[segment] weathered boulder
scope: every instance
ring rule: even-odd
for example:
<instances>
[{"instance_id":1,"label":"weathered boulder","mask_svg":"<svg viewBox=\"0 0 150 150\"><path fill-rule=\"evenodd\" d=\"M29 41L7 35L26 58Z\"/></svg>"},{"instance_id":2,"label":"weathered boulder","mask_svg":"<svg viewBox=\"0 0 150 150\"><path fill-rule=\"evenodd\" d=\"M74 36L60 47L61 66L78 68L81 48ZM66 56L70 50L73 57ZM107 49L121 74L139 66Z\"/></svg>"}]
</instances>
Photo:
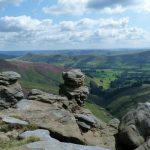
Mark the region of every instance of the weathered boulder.
<instances>
[{"instance_id":1,"label":"weathered boulder","mask_svg":"<svg viewBox=\"0 0 150 150\"><path fill-rule=\"evenodd\" d=\"M27 98L30 100L34 100L44 102L42 103L46 103L60 105L60 107L64 106L65 108L65 104L67 108L69 104L69 103L68 99L65 97L64 97L57 95L47 93L36 89L32 89L29 93Z\"/></svg>"},{"instance_id":2,"label":"weathered boulder","mask_svg":"<svg viewBox=\"0 0 150 150\"><path fill-rule=\"evenodd\" d=\"M85 78L85 75L80 71L82 70L77 69L73 69L67 72L63 72L62 75L64 80L64 84L68 86L68 87L77 88L83 86Z\"/></svg>"},{"instance_id":3,"label":"weathered boulder","mask_svg":"<svg viewBox=\"0 0 150 150\"><path fill-rule=\"evenodd\" d=\"M134 110L133 110L128 113L122 118L121 123L119 129L119 137L120 143L129 149L132 149L130 150L137 148L143 144L149 139L150 135L150 103L146 102L148 103L142 103L138 104L138 107Z\"/></svg>"},{"instance_id":4,"label":"weathered boulder","mask_svg":"<svg viewBox=\"0 0 150 150\"><path fill-rule=\"evenodd\" d=\"M11 124L12 126L14 128L4 134L9 137L17 138L19 134L23 138L33 135L40 137L43 142L37 142L30 145L17 148L22 150L31 149L58 149L72 150L70 149L79 150L83 149L88 150L103 150L102 146L107 149L115 150L115 139L114 135L118 132L118 120L114 120L107 124L93 115L90 111L81 106L84 102L87 96L88 92L88 88L84 86L84 81L85 77L80 70L72 70L63 74L64 84L60 86L60 93L65 96L54 95L39 90L33 89L28 95L27 99L23 99L18 102L18 98L16 101L17 103L15 107L3 110L0 113L0 121L7 124L9 128ZM2 86L12 88L17 82L19 75L14 75L10 81L10 74L8 81L5 75L5 81ZM45 130L28 131L27 129L30 127L36 129L43 129ZM50 138L49 142L45 142L45 140ZM81 145L91 145L89 146L81 146ZM65 144L67 143L75 143L73 144ZM50 137L48 134L50 131ZM60 143L64 141L66 143ZM80 144L80 146L74 144ZM95 146L91 148L90 146ZM97 148L96 146L101 146Z\"/></svg>"},{"instance_id":5,"label":"weathered boulder","mask_svg":"<svg viewBox=\"0 0 150 150\"><path fill-rule=\"evenodd\" d=\"M83 107L78 106L75 101L71 101L63 97L56 95L50 94L37 90L33 89L35 90L31 90L30 95L29 93L28 99L33 102L36 103L36 101L42 102L40 106L40 107L43 105L48 104L47 107L49 106L49 110L52 106L53 108L53 112L55 112L61 115L62 115L64 108L69 114L75 118L75 120L73 123L75 127L77 128L71 131L70 129L70 136L75 136L78 132L78 139L83 141L83 144L90 145L97 145L109 148L115 149L115 141L114 134L116 134L118 130L117 125L119 124L117 120L112 121L111 125L108 125L99 119L94 116L91 112ZM58 126L54 128L54 127L50 130L50 124L49 127L47 125L46 129L52 131L56 133L61 133L58 131L64 132L65 130L69 130L69 129L66 122L66 126L67 127L58 129L59 128ZM17 105L21 110L25 108L26 110L26 108L31 111L26 102L26 104L19 102ZM52 127L53 122L52 119L48 119ZM36 125L39 121L41 125L44 122L41 122L40 118L38 119ZM45 129L46 123L45 125L39 126ZM32 111L36 105L36 104L32 106ZM40 109L43 111L44 107ZM54 108L58 108L55 111ZM67 114L65 118L66 120L67 118ZM69 136L67 136L67 137L69 141ZM20 104L24 106L20 106L20 105ZM65 133L61 134L61 136ZM57 124L56 122L56 125L53 126L56 126ZM73 133L76 132L76 134ZM66 140L67 139L63 140L66 141Z\"/></svg>"},{"instance_id":6,"label":"weathered boulder","mask_svg":"<svg viewBox=\"0 0 150 150\"><path fill-rule=\"evenodd\" d=\"M28 125L28 122L22 120L12 117L6 116L2 116L1 118L3 122L10 124L14 124L17 125L15 124L22 125Z\"/></svg>"},{"instance_id":7,"label":"weathered boulder","mask_svg":"<svg viewBox=\"0 0 150 150\"><path fill-rule=\"evenodd\" d=\"M41 140L42 141L32 143L19 147L12 149L13 150L30 150L35 149L35 150L39 149L46 150L109 150L107 149L96 146L85 146L74 144L69 143L61 142L51 137L49 131L45 130L38 129L40 130L31 131L27 131L21 134L20 137L23 138L35 137Z\"/></svg>"},{"instance_id":8,"label":"weathered boulder","mask_svg":"<svg viewBox=\"0 0 150 150\"><path fill-rule=\"evenodd\" d=\"M26 139L27 139L31 137L33 137L37 138L41 141L48 141L52 139L50 136L50 132L47 130L42 129L38 129L33 131L28 131L24 132L18 136L21 138Z\"/></svg>"},{"instance_id":9,"label":"weathered boulder","mask_svg":"<svg viewBox=\"0 0 150 150\"><path fill-rule=\"evenodd\" d=\"M82 108L81 109L81 110L74 114L77 121L77 123L82 133L82 135L84 138L86 144L89 145L96 145L107 148L114 150L115 150L115 139L114 135L116 134L118 130L113 127L111 127L107 124L93 115L89 110Z\"/></svg>"},{"instance_id":10,"label":"weathered boulder","mask_svg":"<svg viewBox=\"0 0 150 150\"><path fill-rule=\"evenodd\" d=\"M9 141L10 140L8 136L3 132L0 132L0 143L3 142Z\"/></svg>"},{"instance_id":11,"label":"weathered boulder","mask_svg":"<svg viewBox=\"0 0 150 150\"><path fill-rule=\"evenodd\" d=\"M90 111L83 108L82 108L76 113L72 113L62 107L56 105L45 103L39 101L33 100L21 100L21 101L17 103L16 108L13 108L1 111L0 116L2 118L7 115L7 123L12 124L12 120L10 123L8 120L13 117L8 117L9 116L16 116L21 119L14 121L17 122L23 120L27 121L29 124L34 125L38 130L38 128L42 129L46 129L51 132L50 133L51 136L56 139L63 142L67 142L79 144L91 145L95 146L96 145L110 149L115 150L115 142L114 133L110 132L111 131L109 126L105 123L94 116Z\"/></svg>"},{"instance_id":12,"label":"weathered boulder","mask_svg":"<svg viewBox=\"0 0 150 150\"><path fill-rule=\"evenodd\" d=\"M22 77L17 73L12 71L7 71L5 72L1 72L0 75L0 85L9 85L14 83L17 82L18 79Z\"/></svg>"},{"instance_id":13,"label":"weathered boulder","mask_svg":"<svg viewBox=\"0 0 150 150\"><path fill-rule=\"evenodd\" d=\"M120 120L116 118L115 118L111 120L110 121L107 125L109 126L110 133L112 133L114 135L118 133L119 126L120 122Z\"/></svg>"},{"instance_id":14,"label":"weathered boulder","mask_svg":"<svg viewBox=\"0 0 150 150\"><path fill-rule=\"evenodd\" d=\"M64 83L65 84L60 85L60 92L59 90L60 95L64 95L68 97L69 100L75 100L80 106L84 104L84 102L86 99L89 93L88 87L84 86L85 75L80 71L82 70L77 69L73 69L67 72L63 72L62 77L63 75Z\"/></svg>"},{"instance_id":15,"label":"weathered boulder","mask_svg":"<svg viewBox=\"0 0 150 150\"><path fill-rule=\"evenodd\" d=\"M10 71L11 72L7 71L9 72L4 72L0 73L0 109L3 110L1 109L6 109L13 106L20 100L24 97L24 95L22 91L22 89L19 83L17 82L20 77L21 77L18 73Z\"/></svg>"},{"instance_id":16,"label":"weathered boulder","mask_svg":"<svg viewBox=\"0 0 150 150\"><path fill-rule=\"evenodd\" d=\"M143 144L134 150L150 150L150 140L149 140Z\"/></svg>"},{"instance_id":17,"label":"weathered boulder","mask_svg":"<svg viewBox=\"0 0 150 150\"><path fill-rule=\"evenodd\" d=\"M0 117L5 116L17 116L23 120L25 120L31 124L32 124L38 127L36 128L41 128L46 129L50 131L52 135L61 141L66 141L79 144L84 144L84 140L81 134L80 130L77 124L73 114L63 108L61 108L56 105L54 105L33 100L21 100L21 101L17 103L17 108L15 109L10 109L1 111L0 116Z\"/></svg>"}]
</instances>

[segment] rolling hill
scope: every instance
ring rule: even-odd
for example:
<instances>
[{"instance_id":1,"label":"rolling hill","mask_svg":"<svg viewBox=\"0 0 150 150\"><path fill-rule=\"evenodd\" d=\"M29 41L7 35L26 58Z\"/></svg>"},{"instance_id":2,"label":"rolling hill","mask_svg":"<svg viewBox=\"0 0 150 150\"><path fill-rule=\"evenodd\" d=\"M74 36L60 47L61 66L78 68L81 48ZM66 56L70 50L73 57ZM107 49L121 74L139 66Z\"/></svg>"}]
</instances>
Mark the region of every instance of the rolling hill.
<instances>
[{"instance_id":1,"label":"rolling hill","mask_svg":"<svg viewBox=\"0 0 150 150\"><path fill-rule=\"evenodd\" d=\"M60 65L68 67L80 68L84 68L109 69L117 69L117 68L121 69L128 68L130 69L135 67L138 68L145 67L150 67L150 51L147 51L143 52L137 52L133 54L119 55L110 56L100 55L79 55L75 56L57 55L46 55L36 54L38 55L32 54L28 54L20 58L21 60L33 62L42 62L51 64Z\"/></svg>"}]
</instances>

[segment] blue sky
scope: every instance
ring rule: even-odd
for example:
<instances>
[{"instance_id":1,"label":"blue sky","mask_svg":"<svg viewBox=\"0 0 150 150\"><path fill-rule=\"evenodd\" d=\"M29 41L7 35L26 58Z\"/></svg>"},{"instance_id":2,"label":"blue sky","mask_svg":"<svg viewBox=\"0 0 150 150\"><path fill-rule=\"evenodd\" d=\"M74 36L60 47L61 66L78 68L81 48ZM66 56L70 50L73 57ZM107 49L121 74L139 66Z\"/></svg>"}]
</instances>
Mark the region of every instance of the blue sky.
<instances>
[{"instance_id":1,"label":"blue sky","mask_svg":"<svg viewBox=\"0 0 150 150\"><path fill-rule=\"evenodd\" d=\"M0 50L42 50L75 49L86 49L129 48L150 48L150 0L0 0Z\"/></svg>"}]
</instances>

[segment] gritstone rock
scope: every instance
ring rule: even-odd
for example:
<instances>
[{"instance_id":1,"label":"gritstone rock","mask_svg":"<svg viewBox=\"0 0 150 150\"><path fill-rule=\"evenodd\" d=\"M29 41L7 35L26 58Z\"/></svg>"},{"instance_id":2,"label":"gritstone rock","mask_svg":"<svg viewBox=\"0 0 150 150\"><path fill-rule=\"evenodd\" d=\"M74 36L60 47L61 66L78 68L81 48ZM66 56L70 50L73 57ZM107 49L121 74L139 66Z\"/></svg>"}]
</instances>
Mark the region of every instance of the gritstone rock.
<instances>
[{"instance_id":1,"label":"gritstone rock","mask_svg":"<svg viewBox=\"0 0 150 150\"><path fill-rule=\"evenodd\" d=\"M22 91L22 89L19 83L17 82L20 77L21 77L18 73L10 71L6 71L8 72L1 72L0 75L0 108L1 110L4 109L11 107L14 105L20 100L24 97L24 95Z\"/></svg>"},{"instance_id":2,"label":"gritstone rock","mask_svg":"<svg viewBox=\"0 0 150 150\"><path fill-rule=\"evenodd\" d=\"M121 121L121 123L119 129L119 137L121 144L125 145L127 148L132 149L137 149L141 150L141 145L146 146L147 143L149 146L149 142L148 142L150 135L150 103L146 102L148 103L139 103L137 108L136 109L131 111L124 116ZM146 150L148 150L147 148Z\"/></svg>"},{"instance_id":3,"label":"gritstone rock","mask_svg":"<svg viewBox=\"0 0 150 150\"><path fill-rule=\"evenodd\" d=\"M89 93L88 87L84 86L85 75L80 71L82 70L77 69L73 69L67 72L63 72L62 77L63 75L64 84L60 85L60 92L59 90L60 95L64 95L68 97L69 100L74 100L81 106L83 105Z\"/></svg>"}]
</instances>

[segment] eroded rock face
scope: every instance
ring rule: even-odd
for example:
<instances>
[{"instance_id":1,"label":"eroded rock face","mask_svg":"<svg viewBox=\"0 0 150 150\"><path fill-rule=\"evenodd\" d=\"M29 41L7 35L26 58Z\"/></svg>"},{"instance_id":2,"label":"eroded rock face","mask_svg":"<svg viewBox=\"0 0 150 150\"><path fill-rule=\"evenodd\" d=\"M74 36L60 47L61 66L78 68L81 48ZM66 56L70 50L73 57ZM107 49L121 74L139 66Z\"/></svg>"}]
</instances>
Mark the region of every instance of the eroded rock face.
<instances>
[{"instance_id":1,"label":"eroded rock face","mask_svg":"<svg viewBox=\"0 0 150 150\"><path fill-rule=\"evenodd\" d=\"M88 110L84 108L82 108L79 113L74 114L75 117L78 125L82 133L82 135L84 139L86 144L89 145L97 145L103 147L108 148L112 150L115 150L115 139L114 135L119 132L118 131L117 124L115 124L115 127L108 124L104 122L96 117ZM119 122L118 125L119 127Z\"/></svg>"},{"instance_id":2,"label":"eroded rock face","mask_svg":"<svg viewBox=\"0 0 150 150\"><path fill-rule=\"evenodd\" d=\"M0 109L3 110L1 109L6 109L13 106L14 105L20 100L24 97L24 95L22 91L22 89L19 83L18 84L18 80L21 76L18 73L10 71L6 72L4 72L0 73Z\"/></svg>"},{"instance_id":3,"label":"eroded rock face","mask_svg":"<svg viewBox=\"0 0 150 150\"><path fill-rule=\"evenodd\" d=\"M68 97L69 100L74 100L81 106L83 105L85 100L86 100L87 96L89 93L88 87L84 86L85 75L80 71L82 70L77 69L73 69L67 72L63 72L62 77L63 75L64 84L60 85L60 92L59 90L60 95L64 95Z\"/></svg>"},{"instance_id":4,"label":"eroded rock face","mask_svg":"<svg viewBox=\"0 0 150 150\"><path fill-rule=\"evenodd\" d=\"M143 144L134 150L150 150L150 140L147 141Z\"/></svg>"},{"instance_id":5,"label":"eroded rock face","mask_svg":"<svg viewBox=\"0 0 150 150\"><path fill-rule=\"evenodd\" d=\"M84 87L84 80L85 76L78 70L73 70L64 74L63 76L65 83L61 86L64 86L68 89L60 89L62 90L66 90L66 95L63 93L66 97L51 94L35 89L31 90L27 98L28 99L23 99L16 103L16 107L7 109L0 112L0 122L5 123L14 127L14 122L19 128L15 128L10 131L8 131L4 134L9 137L13 137L11 136L15 134L14 138L18 138L18 133L22 137L33 135L41 135L39 139L43 138L45 141L45 137L49 139L53 139L53 141L44 142L38 142L30 145L31 147L28 145L18 148L17 149L51 149L61 149L69 150L73 149L78 150L103 150L102 146L107 149L115 150L115 139L114 135L118 132L118 120L114 120L107 124L96 117L88 110L80 106L83 104L88 92L87 87ZM16 73L11 81L11 84L7 84L10 82L4 82L6 87L7 85L10 89L16 82L19 77ZM23 131L31 125L36 128L35 132L25 132ZM38 130L40 129L45 129L48 131ZM78 146L74 144L82 144ZM81 146L81 145L90 145L88 146ZM85 93L84 88L87 89ZM71 96L70 101L68 98ZM40 147L43 145L45 147ZM71 143L73 144L66 144ZM85 94L85 96L82 95Z\"/></svg>"},{"instance_id":6,"label":"eroded rock face","mask_svg":"<svg viewBox=\"0 0 150 150\"><path fill-rule=\"evenodd\" d=\"M82 136L79 128L77 124L73 114L72 114L68 111L55 105L49 104L34 100L22 100L17 103L16 109L11 109L2 111L0 115L0 118L2 118L2 116L17 116L23 120L29 122L34 125L38 128L46 129L50 131L53 136L57 139L64 141L66 141L79 144L84 144L84 140Z\"/></svg>"},{"instance_id":7,"label":"eroded rock face","mask_svg":"<svg viewBox=\"0 0 150 150\"><path fill-rule=\"evenodd\" d=\"M148 103L140 103L136 109L131 111L124 116L121 121L121 123L119 129L119 137L121 144L125 145L129 149L137 149L141 150L142 144L145 144L142 146L146 146L147 141L148 142L150 135L150 103L146 102ZM147 148L146 150L148 150Z\"/></svg>"},{"instance_id":8,"label":"eroded rock face","mask_svg":"<svg viewBox=\"0 0 150 150\"><path fill-rule=\"evenodd\" d=\"M36 89L32 89L29 93L27 98L30 100L34 100L43 102L45 103L60 105L61 108L63 105L66 105L66 108L69 104L68 99L65 97L64 97L57 95L47 93Z\"/></svg>"}]
</instances>

